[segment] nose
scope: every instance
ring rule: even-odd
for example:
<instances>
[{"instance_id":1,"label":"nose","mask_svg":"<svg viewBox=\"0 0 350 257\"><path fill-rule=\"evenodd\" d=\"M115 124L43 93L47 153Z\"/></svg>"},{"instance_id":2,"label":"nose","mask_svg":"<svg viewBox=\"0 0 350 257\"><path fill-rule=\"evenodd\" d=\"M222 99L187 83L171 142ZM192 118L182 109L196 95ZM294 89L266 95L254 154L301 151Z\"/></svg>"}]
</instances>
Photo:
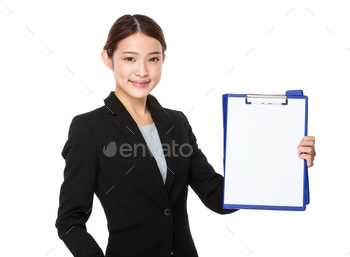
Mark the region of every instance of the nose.
<instances>
[{"instance_id":1,"label":"nose","mask_svg":"<svg viewBox=\"0 0 350 257\"><path fill-rule=\"evenodd\" d=\"M142 62L138 62L138 64L136 68L135 75L142 77L148 76L148 72L147 63L140 61Z\"/></svg>"}]
</instances>

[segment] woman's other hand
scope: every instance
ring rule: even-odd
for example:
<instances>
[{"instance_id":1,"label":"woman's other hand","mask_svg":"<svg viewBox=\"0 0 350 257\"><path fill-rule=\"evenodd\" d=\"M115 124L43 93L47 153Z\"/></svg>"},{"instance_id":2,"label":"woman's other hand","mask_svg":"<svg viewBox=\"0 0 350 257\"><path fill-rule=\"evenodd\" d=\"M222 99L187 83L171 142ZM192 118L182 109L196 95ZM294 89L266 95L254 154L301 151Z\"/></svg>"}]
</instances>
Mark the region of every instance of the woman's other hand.
<instances>
[{"instance_id":1,"label":"woman's other hand","mask_svg":"<svg viewBox=\"0 0 350 257\"><path fill-rule=\"evenodd\" d=\"M309 168L313 166L314 164L314 159L316 155L315 146L315 137L313 136L306 136L304 137L303 137L300 143L297 148L298 150L298 157L306 160L307 161L307 165Z\"/></svg>"}]
</instances>

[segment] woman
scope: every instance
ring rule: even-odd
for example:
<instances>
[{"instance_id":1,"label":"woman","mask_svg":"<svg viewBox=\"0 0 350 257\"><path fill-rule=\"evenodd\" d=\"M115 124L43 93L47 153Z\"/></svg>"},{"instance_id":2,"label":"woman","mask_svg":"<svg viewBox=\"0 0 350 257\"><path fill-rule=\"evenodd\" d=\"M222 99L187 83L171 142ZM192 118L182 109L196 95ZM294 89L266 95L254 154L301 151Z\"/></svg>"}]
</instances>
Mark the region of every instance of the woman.
<instances>
[{"instance_id":1,"label":"woman","mask_svg":"<svg viewBox=\"0 0 350 257\"><path fill-rule=\"evenodd\" d=\"M56 224L59 235L74 256L104 256L103 252L91 235L87 232L85 224L91 214L93 194L97 195L104 209L108 223L109 237L105 256L143 256L162 257L166 256L189 257L198 256L190 231L186 205L189 184L206 206L217 213L224 214L232 213L238 210L222 209L223 189L223 177L215 171L197 145L195 136L185 115L180 111L163 108L150 93L160 81L166 46L162 30L151 18L141 15L124 15L115 22L110 31L101 56L106 66L113 71L116 82L116 87L105 100L105 105L92 111L75 116L70 126L68 139L62 151L66 164L60 195L60 202ZM314 150L314 137L304 137L299 146L299 157L306 159L309 167L313 166Z\"/></svg>"}]
</instances>

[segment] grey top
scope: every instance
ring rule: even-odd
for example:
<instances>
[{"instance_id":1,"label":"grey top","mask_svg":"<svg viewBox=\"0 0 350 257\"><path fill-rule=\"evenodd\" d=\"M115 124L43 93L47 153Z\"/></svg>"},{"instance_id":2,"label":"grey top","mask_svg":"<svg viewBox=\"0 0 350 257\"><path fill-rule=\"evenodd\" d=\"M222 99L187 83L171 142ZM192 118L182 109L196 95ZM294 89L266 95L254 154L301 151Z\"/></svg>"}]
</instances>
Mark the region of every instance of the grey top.
<instances>
[{"instance_id":1,"label":"grey top","mask_svg":"<svg viewBox=\"0 0 350 257\"><path fill-rule=\"evenodd\" d=\"M154 123L150 124L152 125L138 126L147 144L150 149L152 154L156 161L160 171L163 179L163 183L165 184L167 172L167 166L162 147L160 139L158 132Z\"/></svg>"}]
</instances>

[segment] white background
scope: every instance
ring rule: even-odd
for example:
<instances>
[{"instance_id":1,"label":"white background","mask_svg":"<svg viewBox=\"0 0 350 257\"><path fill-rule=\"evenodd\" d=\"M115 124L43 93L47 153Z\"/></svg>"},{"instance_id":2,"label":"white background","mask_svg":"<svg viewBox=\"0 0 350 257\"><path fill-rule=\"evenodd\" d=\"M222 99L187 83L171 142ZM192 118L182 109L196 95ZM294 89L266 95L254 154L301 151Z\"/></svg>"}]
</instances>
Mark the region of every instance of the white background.
<instances>
[{"instance_id":1,"label":"white background","mask_svg":"<svg viewBox=\"0 0 350 257\"><path fill-rule=\"evenodd\" d=\"M103 106L103 101L116 86L112 73L103 63L100 56L110 28L117 18L125 14L144 14L154 19L163 29L168 48L161 81L152 92L163 106L182 111L186 114L197 137L199 146L218 173L223 174L222 93L259 93L284 94L286 90L302 89L309 98L309 135L315 136L317 154L314 167L309 169L310 191L310 202L305 212L242 210L229 215L220 215L209 211L191 191L188 197L188 209L192 234L200 256L350 256L350 227L348 146L349 142L350 22L349 1L175 1L169 3L164 1L0 1L1 119L1 218L2 256L72 256L60 238L54 225L57 214L59 191L63 178L64 160L60 154L67 138L69 125L75 115ZM99 201L95 198L92 214L87 224L88 230L104 251L107 243L108 234L105 216Z\"/></svg>"}]
</instances>

